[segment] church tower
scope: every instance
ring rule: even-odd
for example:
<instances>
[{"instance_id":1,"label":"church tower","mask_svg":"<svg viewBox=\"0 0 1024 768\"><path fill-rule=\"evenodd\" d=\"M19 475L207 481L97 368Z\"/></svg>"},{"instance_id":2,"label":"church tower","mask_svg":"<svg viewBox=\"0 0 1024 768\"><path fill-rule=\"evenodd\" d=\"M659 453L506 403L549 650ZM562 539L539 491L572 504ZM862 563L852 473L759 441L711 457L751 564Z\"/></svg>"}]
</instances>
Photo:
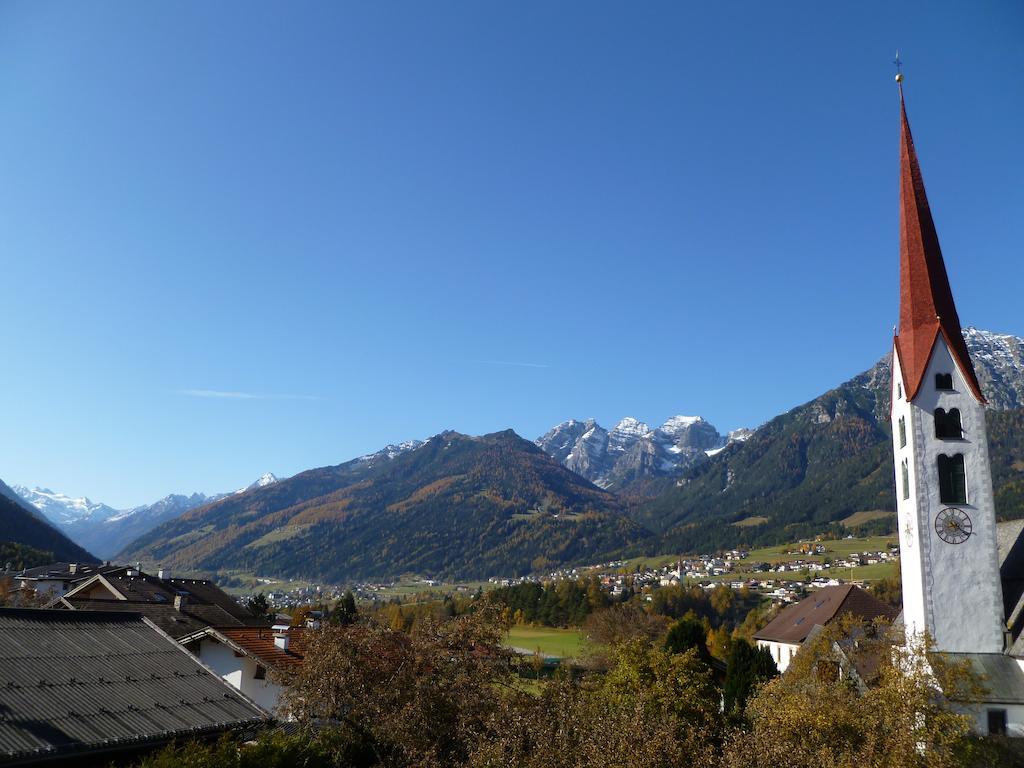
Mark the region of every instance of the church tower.
<instances>
[{"instance_id":1,"label":"church tower","mask_svg":"<svg viewBox=\"0 0 1024 768\"><path fill-rule=\"evenodd\" d=\"M901 552L903 616L907 634L928 632L940 652L1002 653L1004 649L1004 622L984 400L962 333L929 205L906 113L901 84L900 221L900 302L899 329L894 341L891 414Z\"/></svg>"}]
</instances>

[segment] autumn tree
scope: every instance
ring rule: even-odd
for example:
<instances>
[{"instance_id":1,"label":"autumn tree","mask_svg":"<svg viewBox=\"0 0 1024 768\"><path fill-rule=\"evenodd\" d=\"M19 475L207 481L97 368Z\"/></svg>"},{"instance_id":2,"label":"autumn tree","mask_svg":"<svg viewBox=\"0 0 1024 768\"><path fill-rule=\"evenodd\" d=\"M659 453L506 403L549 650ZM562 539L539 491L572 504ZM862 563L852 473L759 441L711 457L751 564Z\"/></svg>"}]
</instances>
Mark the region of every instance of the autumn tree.
<instances>
[{"instance_id":1,"label":"autumn tree","mask_svg":"<svg viewBox=\"0 0 1024 768\"><path fill-rule=\"evenodd\" d=\"M728 585L723 584L719 584L712 590L710 598L712 608L721 617L725 616L733 606L735 599L733 591Z\"/></svg>"},{"instance_id":2,"label":"autumn tree","mask_svg":"<svg viewBox=\"0 0 1024 768\"><path fill-rule=\"evenodd\" d=\"M674 655L638 640L617 646L609 672L600 678L580 680L562 673L546 686L539 698L525 697L505 699L502 707L493 716L489 737L479 743L471 758L472 768L676 768L680 766L702 768L716 765L722 734L717 691L712 683L709 669L693 650Z\"/></svg>"},{"instance_id":3,"label":"autumn tree","mask_svg":"<svg viewBox=\"0 0 1024 768\"><path fill-rule=\"evenodd\" d=\"M653 643L665 633L668 623L666 617L651 614L635 603L613 605L607 609L590 615L583 626L584 633L593 643L610 647L626 642L638 639L648 643Z\"/></svg>"},{"instance_id":4,"label":"autumn tree","mask_svg":"<svg viewBox=\"0 0 1024 768\"><path fill-rule=\"evenodd\" d=\"M373 753L375 765L429 768L462 764L485 733L502 691L511 681L510 655L501 646L503 629L488 612L483 611L440 622L425 618L408 634L370 620L347 626L326 625L311 633L303 667L286 694L286 705L301 723L336 722L363 751Z\"/></svg>"},{"instance_id":5,"label":"autumn tree","mask_svg":"<svg viewBox=\"0 0 1024 768\"><path fill-rule=\"evenodd\" d=\"M822 768L951 768L969 764L971 718L956 712L940 692L965 702L977 697L980 685L965 666L953 663L941 655L926 654L923 646L907 647L885 627L846 619L834 622L807 641L788 667L786 674L769 681L749 699L745 713L750 724L733 735L724 754L723 768L801 768L812 765Z\"/></svg>"}]
</instances>

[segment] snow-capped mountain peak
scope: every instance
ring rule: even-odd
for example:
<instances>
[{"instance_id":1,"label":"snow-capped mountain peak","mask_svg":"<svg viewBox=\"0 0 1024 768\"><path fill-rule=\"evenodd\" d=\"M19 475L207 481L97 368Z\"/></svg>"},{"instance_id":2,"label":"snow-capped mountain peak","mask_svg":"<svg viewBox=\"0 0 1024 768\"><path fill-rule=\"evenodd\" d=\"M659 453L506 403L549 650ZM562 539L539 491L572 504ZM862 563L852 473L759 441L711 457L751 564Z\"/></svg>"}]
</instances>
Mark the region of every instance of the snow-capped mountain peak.
<instances>
[{"instance_id":1,"label":"snow-capped mountain peak","mask_svg":"<svg viewBox=\"0 0 1024 768\"><path fill-rule=\"evenodd\" d=\"M58 493L46 488L36 487L30 489L24 486L15 485L11 488L23 499L37 508L50 520L59 525L66 525L85 520L100 521L116 515L118 511L104 504L93 502L86 497L72 497L62 493Z\"/></svg>"},{"instance_id":2,"label":"snow-capped mountain peak","mask_svg":"<svg viewBox=\"0 0 1024 768\"><path fill-rule=\"evenodd\" d=\"M424 444L424 441L414 439L395 444L389 444L382 449L372 453L361 456L356 460L362 462L371 462L380 459L392 459L399 455L418 448Z\"/></svg>"},{"instance_id":3,"label":"snow-capped mountain peak","mask_svg":"<svg viewBox=\"0 0 1024 768\"><path fill-rule=\"evenodd\" d=\"M677 415L668 419L658 428L663 432L671 434L690 427L695 424L705 422L704 417L696 416Z\"/></svg>"},{"instance_id":4,"label":"snow-capped mountain peak","mask_svg":"<svg viewBox=\"0 0 1024 768\"><path fill-rule=\"evenodd\" d=\"M644 436L650 433L651 431L648 425L632 417L625 417L618 422L610 432L621 435L629 435Z\"/></svg>"},{"instance_id":5,"label":"snow-capped mountain peak","mask_svg":"<svg viewBox=\"0 0 1024 768\"><path fill-rule=\"evenodd\" d=\"M255 481L247 486L237 490L235 493L238 494L259 488L263 488L278 482L280 480L272 473L268 472L263 474Z\"/></svg>"}]
</instances>

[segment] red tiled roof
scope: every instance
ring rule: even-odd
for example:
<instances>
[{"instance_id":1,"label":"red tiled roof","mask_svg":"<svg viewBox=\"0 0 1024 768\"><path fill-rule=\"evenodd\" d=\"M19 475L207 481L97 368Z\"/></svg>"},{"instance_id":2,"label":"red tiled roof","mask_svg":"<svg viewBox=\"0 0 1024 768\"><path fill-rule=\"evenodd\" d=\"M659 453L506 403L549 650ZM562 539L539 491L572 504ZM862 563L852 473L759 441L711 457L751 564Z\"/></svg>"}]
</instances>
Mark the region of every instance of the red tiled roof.
<instances>
[{"instance_id":1,"label":"red tiled roof","mask_svg":"<svg viewBox=\"0 0 1024 768\"><path fill-rule=\"evenodd\" d=\"M302 665L307 645L306 627L293 627L288 630L289 646L287 651L277 647L274 642L275 632L268 628L240 627L217 627L216 631L236 644L257 659L265 666L284 672L295 672Z\"/></svg>"},{"instance_id":2,"label":"red tiled roof","mask_svg":"<svg viewBox=\"0 0 1024 768\"><path fill-rule=\"evenodd\" d=\"M973 393L980 401L984 400L963 336L926 194L922 176L907 117L901 88L900 225L900 306L899 329L895 342L908 399L913 399L920 389L937 337L941 333Z\"/></svg>"},{"instance_id":3,"label":"red tiled roof","mask_svg":"<svg viewBox=\"0 0 1024 768\"><path fill-rule=\"evenodd\" d=\"M849 613L867 620L883 617L892 620L898 615L896 609L882 602L854 584L819 588L807 598L786 608L770 623L754 635L754 639L795 644L802 643L816 625L824 626L840 615Z\"/></svg>"}]
</instances>

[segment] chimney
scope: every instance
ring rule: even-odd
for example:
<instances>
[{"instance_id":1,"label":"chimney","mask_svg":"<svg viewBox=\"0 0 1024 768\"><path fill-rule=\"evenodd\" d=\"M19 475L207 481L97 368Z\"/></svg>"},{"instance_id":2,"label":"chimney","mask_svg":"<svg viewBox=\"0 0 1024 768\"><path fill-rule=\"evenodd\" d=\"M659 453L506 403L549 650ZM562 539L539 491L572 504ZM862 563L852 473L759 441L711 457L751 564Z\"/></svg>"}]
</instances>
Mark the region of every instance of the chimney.
<instances>
[{"instance_id":1,"label":"chimney","mask_svg":"<svg viewBox=\"0 0 1024 768\"><path fill-rule=\"evenodd\" d=\"M77 574L78 570L78 563L70 563L68 569L70 574L74 575Z\"/></svg>"},{"instance_id":2,"label":"chimney","mask_svg":"<svg viewBox=\"0 0 1024 768\"><path fill-rule=\"evenodd\" d=\"M165 569L161 567L158 571L157 575L159 579L164 580L170 579L171 577L169 569Z\"/></svg>"},{"instance_id":3,"label":"chimney","mask_svg":"<svg viewBox=\"0 0 1024 768\"><path fill-rule=\"evenodd\" d=\"M289 647L289 634L285 631L274 632L274 643L276 647L284 651L287 651Z\"/></svg>"},{"instance_id":4,"label":"chimney","mask_svg":"<svg viewBox=\"0 0 1024 768\"><path fill-rule=\"evenodd\" d=\"M125 572L126 576L131 577L132 577L136 574L135 570L130 567L128 567Z\"/></svg>"},{"instance_id":5,"label":"chimney","mask_svg":"<svg viewBox=\"0 0 1024 768\"><path fill-rule=\"evenodd\" d=\"M180 612L187 604L187 596L181 593L175 594L174 603L174 609Z\"/></svg>"}]
</instances>

